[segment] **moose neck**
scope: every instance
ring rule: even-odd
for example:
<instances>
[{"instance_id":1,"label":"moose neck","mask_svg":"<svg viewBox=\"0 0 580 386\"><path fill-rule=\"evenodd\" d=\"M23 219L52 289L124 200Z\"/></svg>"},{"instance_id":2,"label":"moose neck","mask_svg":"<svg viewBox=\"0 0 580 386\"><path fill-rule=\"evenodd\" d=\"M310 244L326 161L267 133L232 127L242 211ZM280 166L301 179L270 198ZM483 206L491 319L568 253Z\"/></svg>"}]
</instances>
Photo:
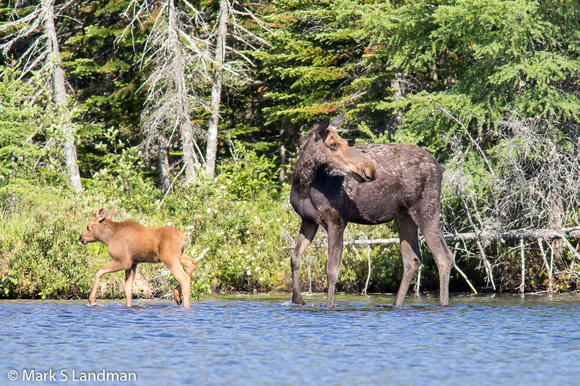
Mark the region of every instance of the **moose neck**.
<instances>
[{"instance_id":1,"label":"moose neck","mask_svg":"<svg viewBox=\"0 0 580 386\"><path fill-rule=\"evenodd\" d=\"M320 141L316 142L312 135L303 146L301 150L299 158L298 158L294 174L294 184L300 193L307 195L320 168L324 166L317 157L317 155L321 154L321 149L317 148L323 143Z\"/></svg>"},{"instance_id":2,"label":"moose neck","mask_svg":"<svg viewBox=\"0 0 580 386\"><path fill-rule=\"evenodd\" d=\"M96 236L97 240L101 242L107 246L109 245L109 242L113 234L114 235L115 234L114 230L117 224L111 220L105 219L100 225L98 234Z\"/></svg>"}]
</instances>

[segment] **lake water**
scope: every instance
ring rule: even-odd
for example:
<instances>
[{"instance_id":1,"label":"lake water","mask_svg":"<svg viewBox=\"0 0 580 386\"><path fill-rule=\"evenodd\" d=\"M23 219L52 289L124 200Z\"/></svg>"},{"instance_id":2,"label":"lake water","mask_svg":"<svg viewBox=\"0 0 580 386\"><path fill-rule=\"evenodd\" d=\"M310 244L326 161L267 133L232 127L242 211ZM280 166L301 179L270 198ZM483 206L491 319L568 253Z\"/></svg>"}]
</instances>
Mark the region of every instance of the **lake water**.
<instances>
[{"instance_id":1,"label":"lake water","mask_svg":"<svg viewBox=\"0 0 580 386\"><path fill-rule=\"evenodd\" d=\"M580 295L555 297L521 296L451 296L449 307L439 307L437 297L407 297L404 307L393 307L394 296L336 295L335 310L326 310L324 293L305 297L306 307L290 306L290 294L269 295L219 295L192 302L191 309L176 308L170 300L134 301L135 308L124 308L124 300L103 302L92 308L83 301L0 301L0 385L59 383L65 384L216 385L435 385L439 384L480 385L578 384L580 375Z\"/></svg>"}]
</instances>

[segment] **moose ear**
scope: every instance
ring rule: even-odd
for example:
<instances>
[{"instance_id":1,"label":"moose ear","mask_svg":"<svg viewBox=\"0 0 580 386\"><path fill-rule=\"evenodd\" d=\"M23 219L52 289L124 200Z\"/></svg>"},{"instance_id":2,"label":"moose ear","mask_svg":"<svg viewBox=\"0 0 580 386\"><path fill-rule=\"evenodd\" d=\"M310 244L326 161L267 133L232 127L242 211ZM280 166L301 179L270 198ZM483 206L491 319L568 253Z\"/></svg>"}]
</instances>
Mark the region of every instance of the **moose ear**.
<instances>
[{"instance_id":1,"label":"moose ear","mask_svg":"<svg viewBox=\"0 0 580 386\"><path fill-rule=\"evenodd\" d=\"M325 121L321 122L317 128L313 131L315 135L316 140L323 137L326 132L328 128L330 123L330 119L326 119Z\"/></svg>"},{"instance_id":2,"label":"moose ear","mask_svg":"<svg viewBox=\"0 0 580 386\"><path fill-rule=\"evenodd\" d=\"M115 207L107 212L104 217L106 219L111 220L117 208L116 205Z\"/></svg>"},{"instance_id":3,"label":"moose ear","mask_svg":"<svg viewBox=\"0 0 580 386\"><path fill-rule=\"evenodd\" d=\"M96 216L97 221L102 222L106 217L105 210L104 208L100 208L96 213L95 218Z\"/></svg>"},{"instance_id":4,"label":"moose ear","mask_svg":"<svg viewBox=\"0 0 580 386\"><path fill-rule=\"evenodd\" d=\"M100 222L104 221L106 219L110 220L112 217L116 209L116 207L107 212L106 213L104 208L101 208L97 211L96 216L97 221Z\"/></svg>"},{"instance_id":5,"label":"moose ear","mask_svg":"<svg viewBox=\"0 0 580 386\"><path fill-rule=\"evenodd\" d=\"M345 115L345 111L343 111L339 116L333 119L330 123L330 127L332 128L336 128L341 124L344 119Z\"/></svg>"}]
</instances>

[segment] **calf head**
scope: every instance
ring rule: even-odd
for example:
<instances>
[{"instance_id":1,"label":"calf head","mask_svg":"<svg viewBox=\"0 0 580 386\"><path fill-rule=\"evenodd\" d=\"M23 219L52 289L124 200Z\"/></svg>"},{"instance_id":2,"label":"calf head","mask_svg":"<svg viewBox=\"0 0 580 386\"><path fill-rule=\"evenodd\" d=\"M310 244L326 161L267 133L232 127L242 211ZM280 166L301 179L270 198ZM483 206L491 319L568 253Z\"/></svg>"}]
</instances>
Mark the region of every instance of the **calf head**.
<instances>
[{"instance_id":1,"label":"calf head","mask_svg":"<svg viewBox=\"0 0 580 386\"><path fill-rule=\"evenodd\" d=\"M79 241L84 245L89 243L103 240L104 233L106 232L105 220L111 220L116 208L114 208L105 213L105 208L102 208L97 211L95 216L88 224L86 228L79 237Z\"/></svg>"},{"instance_id":2,"label":"calf head","mask_svg":"<svg viewBox=\"0 0 580 386\"><path fill-rule=\"evenodd\" d=\"M331 121L327 120L323 122L313 131L315 142L323 146L318 145L316 149L316 158L319 163L327 165L331 173L342 174L351 174L363 181L371 181L375 179L376 171L375 163L366 155L348 146L347 142L337 134L336 129L344 119L344 112Z\"/></svg>"}]
</instances>

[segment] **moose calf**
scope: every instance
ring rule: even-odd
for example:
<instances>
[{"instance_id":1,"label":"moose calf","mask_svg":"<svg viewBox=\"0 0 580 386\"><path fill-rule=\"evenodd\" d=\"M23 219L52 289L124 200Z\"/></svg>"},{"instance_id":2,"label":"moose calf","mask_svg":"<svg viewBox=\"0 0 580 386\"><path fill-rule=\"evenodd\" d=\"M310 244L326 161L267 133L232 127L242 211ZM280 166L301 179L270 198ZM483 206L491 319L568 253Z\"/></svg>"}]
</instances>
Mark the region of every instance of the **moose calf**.
<instances>
[{"instance_id":1,"label":"moose calf","mask_svg":"<svg viewBox=\"0 0 580 386\"><path fill-rule=\"evenodd\" d=\"M115 222L111 221L115 208L107 212L101 207L79 237L80 242L84 245L93 242L101 242L107 246L109 254L112 258L112 262L98 270L92 290L88 300L90 304L96 304L96 294L101 276L107 273L125 270L125 282L124 287L127 307L131 307L132 287L135 276L137 263L164 263L170 270L179 283L174 292L174 297L177 304L181 304L180 291L183 295L183 307L189 307L190 282L190 276L195 269L199 259L193 259L188 257L183 253L187 238L183 232L173 227L146 227L132 221ZM185 271L181 266L185 266Z\"/></svg>"}]
</instances>

